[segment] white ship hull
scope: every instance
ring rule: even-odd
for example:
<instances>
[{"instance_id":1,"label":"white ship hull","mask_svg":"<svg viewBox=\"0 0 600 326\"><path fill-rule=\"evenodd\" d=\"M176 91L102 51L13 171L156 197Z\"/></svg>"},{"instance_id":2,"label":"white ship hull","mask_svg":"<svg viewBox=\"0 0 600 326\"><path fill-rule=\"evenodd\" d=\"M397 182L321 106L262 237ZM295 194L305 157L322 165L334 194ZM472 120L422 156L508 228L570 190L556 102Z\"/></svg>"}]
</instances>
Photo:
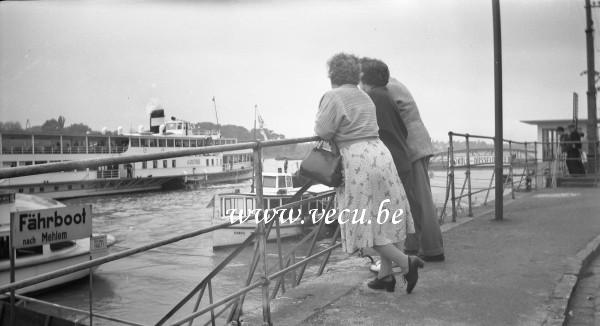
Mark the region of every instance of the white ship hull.
<instances>
[{"instance_id":1,"label":"white ship hull","mask_svg":"<svg viewBox=\"0 0 600 326\"><path fill-rule=\"evenodd\" d=\"M213 247L222 247L242 244L256 229L256 224L252 221L251 223L233 226L224 229L220 229L212 232L213 234ZM302 234L304 231L304 226L299 224L293 225L280 225L280 238L286 238ZM270 232L268 240L276 240L277 234L274 225Z\"/></svg>"}]
</instances>

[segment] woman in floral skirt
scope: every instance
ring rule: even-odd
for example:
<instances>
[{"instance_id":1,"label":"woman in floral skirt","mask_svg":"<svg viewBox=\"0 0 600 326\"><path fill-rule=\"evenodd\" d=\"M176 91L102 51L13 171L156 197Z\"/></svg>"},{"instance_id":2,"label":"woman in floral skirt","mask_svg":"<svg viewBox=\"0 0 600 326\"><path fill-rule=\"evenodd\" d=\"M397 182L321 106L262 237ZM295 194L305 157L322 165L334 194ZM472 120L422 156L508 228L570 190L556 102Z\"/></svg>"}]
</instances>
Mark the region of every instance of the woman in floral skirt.
<instances>
[{"instance_id":1,"label":"woman in floral skirt","mask_svg":"<svg viewBox=\"0 0 600 326\"><path fill-rule=\"evenodd\" d=\"M392 244L403 242L407 232L414 233L414 226L406 195L389 151L379 138L375 106L367 94L358 88L360 73L359 59L352 55L341 53L332 57L328 62L328 68L332 89L323 95L316 118L315 131L318 136L333 143L339 150L342 157L344 170L344 183L337 188L338 212L346 210L340 221L343 249L350 254L357 249L372 248L380 254L382 259L382 266L376 279L368 283L369 288L384 289L390 292L394 291L396 282L391 269L392 261L401 266L407 285L406 291L410 294L418 279L418 269L425 265L417 256L408 256ZM392 217L397 210L402 210L400 217L393 220ZM386 214L379 211L387 208L388 218L384 220ZM364 219L359 218L364 212Z\"/></svg>"}]
</instances>

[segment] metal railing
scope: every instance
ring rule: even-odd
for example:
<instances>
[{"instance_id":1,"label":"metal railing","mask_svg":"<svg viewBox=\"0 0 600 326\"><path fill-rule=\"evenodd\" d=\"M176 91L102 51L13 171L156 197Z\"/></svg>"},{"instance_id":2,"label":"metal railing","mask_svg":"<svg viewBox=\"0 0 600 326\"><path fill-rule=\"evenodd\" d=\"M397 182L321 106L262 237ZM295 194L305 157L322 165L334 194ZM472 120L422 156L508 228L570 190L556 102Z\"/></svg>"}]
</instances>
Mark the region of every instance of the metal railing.
<instances>
[{"instance_id":1,"label":"metal railing","mask_svg":"<svg viewBox=\"0 0 600 326\"><path fill-rule=\"evenodd\" d=\"M462 209L461 202L466 198L467 203L466 208L468 217L473 217L473 196L486 193L483 205L487 205L490 191L494 189L495 170L491 173L488 186L473 187L472 183L473 179L472 174L473 170L482 168L493 169L494 160L493 153L493 147L475 149L471 147L471 140L475 139L480 140L494 141L495 137L449 132L449 147L446 156L441 155L441 163L446 169L446 196L439 217L440 223L444 222L448 205L452 206L451 211L452 222L456 222L458 211ZM537 142L521 142L504 139L503 144L504 153L503 164L506 173L502 175L504 188L510 188L511 199L515 199L515 191L524 186L529 190L533 187L537 187L536 179L538 163ZM456 178L456 171L464 169L465 177L459 193L457 195ZM456 136L464 139L464 149L456 150L455 145ZM475 152L491 152L483 158L474 156ZM515 168L521 169L521 173L515 174ZM456 154L461 154L460 158ZM488 181L481 179L480 181Z\"/></svg>"},{"instance_id":2,"label":"metal railing","mask_svg":"<svg viewBox=\"0 0 600 326\"><path fill-rule=\"evenodd\" d=\"M288 251L284 252L281 243L279 219L275 218L268 224L262 218L256 230L249 238L226 257L162 318L158 321L157 325L165 325L187 303L196 298L193 311L170 325L192 324L194 320L202 316L210 315L208 324L213 323L229 310L226 318L228 322L239 320L246 295L254 289L261 288L263 323L271 325L270 300L286 290L286 274L288 278L287 285L297 286L303 278L307 264L318 258L323 257L316 275L322 274L332 251L342 245L337 240L340 234L339 226L325 248L315 253L317 239L321 235L324 225L324 220L317 223L311 232L305 236ZM262 148L317 141L317 137L302 138L221 145L207 147L187 148L175 151L124 156L120 157L88 159L18 167L7 169L0 169L0 179L38 174L137 162L246 149L253 149L254 160L257 210L262 213L263 206L262 179ZM445 162L447 178L446 197L439 221L443 222L449 202L452 208L452 220L456 222L457 212L463 200L467 201L468 217L473 215L473 196L487 191L485 205L495 177L492 173L488 187L472 187L472 170L483 167L490 167L490 162L472 157L471 139L494 140L491 137L449 132L449 147ZM510 188L513 199L514 192L523 186L527 188L538 187L540 159L538 148L541 144L537 142L517 142L510 140L504 140L506 155L505 166L506 172L504 186ZM229 227L236 224L223 223L113 254L12 283L0 286L0 293L13 291L75 272L95 267L166 245ZM247 277L241 289L222 298L218 299L213 296L214 279L241 251L255 239L253 255ZM277 234L277 264L268 267L266 241L274 226ZM329 192L318 196L282 205L276 209L293 209L311 200L328 200L330 206L333 202L334 192ZM465 179L458 195L456 186L456 172L465 168ZM465 138L465 149L461 151L455 148L455 137ZM309 246L302 260L296 261L299 252L307 243ZM138 325L134 322L113 319L112 320L131 325ZM201 308L201 302L207 297L208 302ZM108 317L98 314L91 314L99 318ZM517 168L522 169L521 173L514 173ZM459 154L465 154L462 160ZM261 272L256 272L259 265Z\"/></svg>"},{"instance_id":3,"label":"metal railing","mask_svg":"<svg viewBox=\"0 0 600 326\"><path fill-rule=\"evenodd\" d=\"M286 286L285 275L292 274L291 287L298 285L302 280L307 264L320 257L324 257L316 274L322 274L332 251L342 245L337 240L340 234L339 225L326 247L315 253L315 246L325 224L325 219L321 219L308 234L286 253L282 250L279 219L274 217L268 224L261 217L263 210L262 175L262 148L267 147L318 141L316 136L303 138L232 144L198 148L193 148L163 153L144 154L111 158L100 158L61 162L7 169L0 169L0 179L46 173L98 167L102 166L210 153L222 152L243 149L252 149L254 154L255 183L256 187L256 208L259 213L256 231L221 262L193 289L156 324L163 325L192 298L198 294L192 313L170 325L191 324L197 318L210 313L210 323L215 324L215 320L231 307L230 312L227 317L228 322L239 320L246 295L255 288L262 288L262 302L263 322L271 326L270 300L280 293L284 293ZM12 292L42 282L79 271L85 270L183 240L230 227L238 223L223 223L184 234L105 256L33 277L0 286L0 293ZM220 272L253 240L255 240L253 259L243 288L218 300L212 296L213 278ZM269 268L267 264L267 253L266 242L274 224L276 232L278 264ZM276 209L293 209L314 200L328 200L328 210L333 203L334 192L330 191L319 195L282 205ZM136 323L97 314L90 315L130 325L137 325ZM302 245L311 244L301 261L295 261ZM200 302L208 291L208 305L200 309ZM255 281L256 270L260 262L262 272ZM271 281L276 281L271 292L269 288ZM220 307L220 311L214 312Z\"/></svg>"}]
</instances>

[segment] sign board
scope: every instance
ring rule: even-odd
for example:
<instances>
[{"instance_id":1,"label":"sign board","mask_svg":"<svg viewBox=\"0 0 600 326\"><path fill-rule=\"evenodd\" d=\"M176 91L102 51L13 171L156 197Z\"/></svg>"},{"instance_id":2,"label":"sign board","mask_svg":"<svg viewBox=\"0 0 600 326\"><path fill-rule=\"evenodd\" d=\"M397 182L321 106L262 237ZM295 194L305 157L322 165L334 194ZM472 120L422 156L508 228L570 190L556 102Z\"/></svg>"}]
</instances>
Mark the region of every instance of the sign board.
<instances>
[{"instance_id":1,"label":"sign board","mask_svg":"<svg viewBox=\"0 0 600 326\"><path fill-rule=\"evenodd\" d=\"M12 244L14 249L24 248L83 238L90 237L92 233L92 208L89 204L38 210L20 211L11 213L11 218Z\"/></svg>"},{"instance_id":2,"label":"sign board","mask_svg":"<svg viewBox=\"0 0 600 326\"><path fill-rule=\"evenodd\" d=\"M105 253L107 250L107 237L106 233L101 235L93 235L93 236L90 243L90 253L93 255L99 253Z\"/></svg>"}]
</instances>

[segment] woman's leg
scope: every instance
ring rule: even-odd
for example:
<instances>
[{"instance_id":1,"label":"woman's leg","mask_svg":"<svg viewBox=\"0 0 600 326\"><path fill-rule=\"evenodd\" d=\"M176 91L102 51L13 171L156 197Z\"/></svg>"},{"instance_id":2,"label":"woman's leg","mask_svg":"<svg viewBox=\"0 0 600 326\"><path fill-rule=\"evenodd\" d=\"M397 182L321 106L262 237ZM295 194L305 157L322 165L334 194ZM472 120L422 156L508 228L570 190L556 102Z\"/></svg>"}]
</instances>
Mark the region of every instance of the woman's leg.
<instances>
[{"instance_id":1,"label":"woman's leg","mask_svg":"<svg viewBox=\"0 0 600 326\"><path fill-rule=\"evenodd\" d=\"M390 271L385 274L381 274L381 269L382 271L384 266L383 264L384 260L392 261L396 263L397 265L401 267L404 274L408 273L409 269L409 263L408 256L392 244L388 244L381 246L374 246L373 249L377 251L380 255L382 260L382 264L379 276L380 275L389 275L391 272L391 265L390 267Z\"/></svg>"},{"instance_id":2,"label":"woman's leg","mask_svg":"<svg viewBox=\"0 0 600 326\"><path fill-rule=\"evenodd\" d=\"M389 259L383 256L381 256L381 260L380 269L378 275L378 279L383 279L387 277L392 274L392 261Z\"/></svg>"}]
</instances>

